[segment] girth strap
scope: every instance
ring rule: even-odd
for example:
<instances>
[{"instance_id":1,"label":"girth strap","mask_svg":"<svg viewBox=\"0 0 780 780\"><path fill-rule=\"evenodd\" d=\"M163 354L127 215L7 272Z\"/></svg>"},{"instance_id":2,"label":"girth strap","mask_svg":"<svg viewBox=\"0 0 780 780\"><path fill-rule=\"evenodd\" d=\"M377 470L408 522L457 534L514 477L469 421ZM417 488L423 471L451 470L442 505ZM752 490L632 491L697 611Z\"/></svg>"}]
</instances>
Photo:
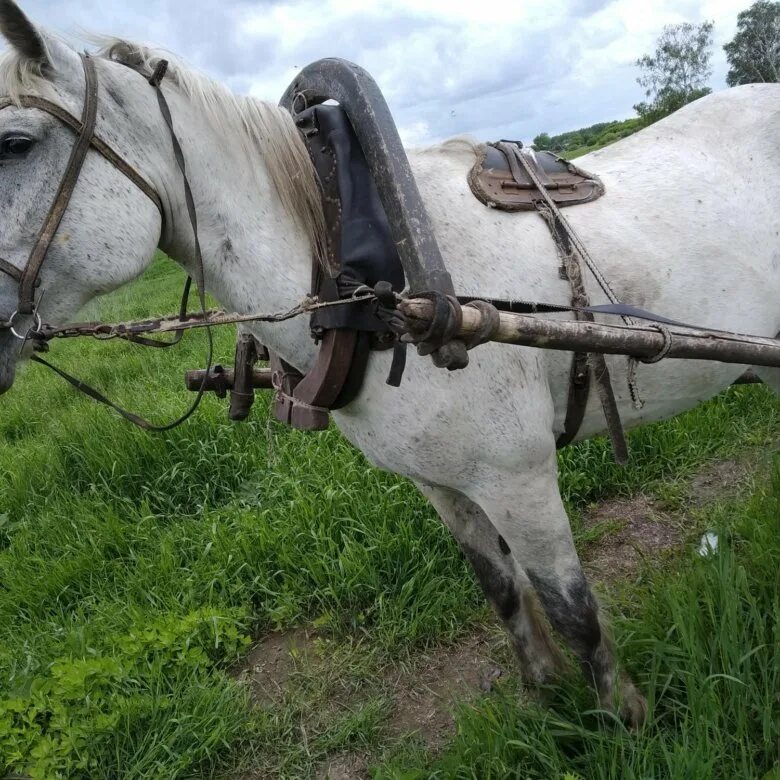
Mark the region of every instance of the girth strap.
<instances>
[{"instance_id":1,"label":"girth strap","mask_svg":"<svg viewBox=\"0 0 780 780\"><path fill-rule=\"evenodd\" d=\"M618 300L608 283L546 189L538 173L537 166L532 164L517 144L506 142L498 142L495 147L504 153L514 174L520 165L539 191L539 199L535 203L538 212L547 222L562 261L565 272L572 289L572 304L577 319L594 322L593 314L587 311L589 300L584 284L580 262L584 261L611 302L617 304ZM613 448L615 459L621 465L628 461L628 449L606 360L603 354L574 352L570 373L570 385L564 429L555 444L560 448L574 439L584 417L589 392L590 376L595 381Z\"/></svg>"}]
</instances>

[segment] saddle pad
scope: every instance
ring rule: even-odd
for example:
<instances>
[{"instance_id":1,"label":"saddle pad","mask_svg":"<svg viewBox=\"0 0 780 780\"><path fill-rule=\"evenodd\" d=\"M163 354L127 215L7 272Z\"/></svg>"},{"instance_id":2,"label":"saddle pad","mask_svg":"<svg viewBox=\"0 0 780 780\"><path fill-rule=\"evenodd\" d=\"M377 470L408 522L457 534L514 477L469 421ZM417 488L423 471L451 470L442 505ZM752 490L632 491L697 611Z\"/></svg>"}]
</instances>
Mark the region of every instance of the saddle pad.
<instances>
[{"instance_id":1,"label":"saddle pad","mask_svg":"<svg viewBox=\"0 0 780 780\"><path fill-rule=\"evenodd\" d=\"M534 210L539 199L539 191L520 165L511 166L504 152L490 143L481 147L477 161L468 174L468 182L475 197L487 206L507 211ZM572 163L548 151L536 152L524 149L517 143L521 153L558 206L563 207L592 201L604 194L605 189L598 177L583 170Z\"/></svg>"}]
</instances>

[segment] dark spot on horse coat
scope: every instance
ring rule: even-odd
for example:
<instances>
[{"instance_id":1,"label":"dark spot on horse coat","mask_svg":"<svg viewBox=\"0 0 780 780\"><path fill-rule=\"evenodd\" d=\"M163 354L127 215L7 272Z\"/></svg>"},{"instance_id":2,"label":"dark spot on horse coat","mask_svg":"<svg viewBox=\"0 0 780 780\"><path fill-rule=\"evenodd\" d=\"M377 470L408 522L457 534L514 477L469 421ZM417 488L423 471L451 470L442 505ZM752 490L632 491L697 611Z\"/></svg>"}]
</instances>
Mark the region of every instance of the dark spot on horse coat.
<instances>
[{"instance_id":1,"label":"dark spot on horse coat","mask_svg":"<svg viewBox=\"0 0 780 780\"><path fill-rule=\"evenodd\" d=\"M226 263L235 263L238 259L238 257L234 250L233 246L232 241L228 236L222 241L222 254L224 259Z\"/></svg>"},{"instance_id":2,"label":"dark spot on horse coat","mask_svg":"<svg viewBox=\"0 0 780 780\"><path fill-rule=\"evenodd\" d=\"M512 579L509 577L486 556L474 548L462 544L462 549L472 566L479 582L488 600L493 606L501 619L506 621L516 614L520 607L520 598Z\"/></svg>"},{"instance_id":3,"label":"dark spot on horse coat","mask_svg":"<svg viewBox=\"0 0 780 780\"><path fill-rule=\"evenodd\" d=\"M602 633L598 618L598 605L583 574L580 570L566 586L527 568L527 573L554 629L562 635L579 655L589 655L601 642Z\"/></svg>"}]
</instances>

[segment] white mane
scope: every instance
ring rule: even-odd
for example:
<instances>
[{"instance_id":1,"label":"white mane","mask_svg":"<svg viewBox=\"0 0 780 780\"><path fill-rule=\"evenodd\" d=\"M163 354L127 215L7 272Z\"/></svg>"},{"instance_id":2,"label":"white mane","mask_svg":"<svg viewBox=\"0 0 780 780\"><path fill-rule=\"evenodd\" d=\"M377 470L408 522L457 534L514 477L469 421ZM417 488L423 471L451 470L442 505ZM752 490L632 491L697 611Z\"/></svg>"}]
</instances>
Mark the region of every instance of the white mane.
<instances>
[{"instance_id":1,"label":"white mane","mask_svg":"<svg viewBox=\"0 0 780 780\"><path fill-rule=\"evenodd\" d=\"M53 91L49 83L43 75L41 63L20 56L15 48L9 47L0 53L0 95L10 97L17 102L21 95L36 94L42 96L53 96Z\"/></svg>"},{"instance_id":2,"label":"white mane","mask_svg":"<svg viewBox=\"0 0 780 780\"><path fill-rule=\"evenodd\" d=\"M181 59L166 51L108 36L90 36L91 40L100 47L95 56L121 63L151 73L160 59L169 60L166 83L175 85L195 106L220 134L238 141L250 160L261 155L283 205L309 237L320 262L325 259L324 240L325 233L318 182L305 145L288 111L274 104L250 97L234 95L224 86L186 66ZM45 94L53 92L38 64L25 61L12 49L0 54L0 93L16 98L24 94Z\"/></svg>"}]
</instances>

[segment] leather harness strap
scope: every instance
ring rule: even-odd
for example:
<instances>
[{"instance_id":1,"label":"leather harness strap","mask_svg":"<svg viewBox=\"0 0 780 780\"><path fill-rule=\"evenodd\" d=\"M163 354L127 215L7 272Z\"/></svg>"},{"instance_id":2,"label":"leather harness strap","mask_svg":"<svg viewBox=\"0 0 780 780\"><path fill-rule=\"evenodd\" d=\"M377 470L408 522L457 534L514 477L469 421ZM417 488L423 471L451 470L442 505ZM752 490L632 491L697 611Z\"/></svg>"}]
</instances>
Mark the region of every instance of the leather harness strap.
<instances>
[{"instance_id":1,"label":"leather harness strap","mask_svg":"<svg viewBox=\"0 0 780 780\"><path fill-rule=\"evenodd\" d=\"M95 135L98 99L98 81L94 61L85 53L81 55L85 76L85 97L80 120L58 105L37 96L21 96L17 103L9 98L0 99L0 110L15 105L43 110L59 119L78 134L55 198L23 271L0 257L0 271L19 282L19 298L17 310L8 322L0 323L0 329L12 329L15 314L36 314L35 292L40 271L49 248L68 206L89 149L93 148L125 175L155 204L164 223L164 213L161 200L152 185L108 145ZM206 313L203 261L198 235L196 210L186 171L184 155L175 132L169 107L160 86L169 64L161 59L148 82L155 90L159 107L171 138L176 165L181 172L188 214L194 236L198 295L203 317ZM135 425L150 431L167 431L185 421L197 409L206 388L205 377L194 401L186 412L172 423L158 426L120 407L98 391L37 355L32 355L31 359L53 370L77 389L94 399L109 406ZM167 347L181 340L184 329L177 329L172 341L157 341L135 334L127 339L146 346ZM192 279L187 278L178 315L184 319ZM213 360L213 341L211 331L207 325L208 351L208 375ZM29 332L24 338L35 338L35 332Z\"/></svg>"},{"instance_id":2,"label":"leather harness strap","mask_svg":"<svg viewBox=\"0 0 780 780\"><path fill-rule=\"evenodd\" d=\"M89 144L129 179L154 203L162 217L163 209L161 201L155 189L128 163L107 143L93 133ZM82 134L83 122L57 104L38 96L27 95L19 97L18 101L8 98L0 98L0 110L17 105L23 108L33 108L42 110L58 119L77 134Z\"/></svg>"},{"instance_id":3,"label":"leather harness strap","mask_svg":"<svg viewBox=\"0 0 780 780\"><path fill-rule=\"evenodd\" d=\"M5 259L0 258L0 271L13 278L19 285L17 310L19 314L32 314L35 309L35 291L41 269L51 244L71 199L88 151L92 147L110 162L152 200L163 217L163 210L161 200L153 187L106 143L95 135L98 98L98 84L94 61L87 54L81 54L85 78L85 96L80 120L58 105L38 96L21 96L17 102L9 98L0 99L0 110L16 105L43 110L61 121L77 134L77 140L73 147L56 195L42 226L24 269L20 270Z\"/></svg>"},{"instance_id":4,"label":"leather harness strap","mask_svg":"<svg viewBox=\"0 0 780 780\"><path fill-rule=\"evenodd\" d=\"M15 281L20 282L23 274L22 270L13 265L2 258L0 258L0 271L13 278Z\"/></svg>"},{"instance_id":5,"label":"leather harness strap","mask_svg":"<svg viewBox=\"0 0 780 780\"><path fill-rule=\"evenodd\" d=\"M572 288L572 304L577 319L594 322L594 315L587 311L589 300L582 275L581 260L585 262L612 303L617 303L617 298L552 198L539 175L537 167L517 144L509 142L500 142L494 145L505 154L514 175L518 177L518 167L522 167L526 175L539 191L539 199L534 202L538 212L547 222L564 266L565 271ZM572 361L566 417L563 430L556 443L557 448L563 447L574 439L583 420L589 393L590 377L595 381L613 448L615 459L620 465L628 461L628 448L606 361L604 354L575 352Z\"/></svg>"}]
</instances>

